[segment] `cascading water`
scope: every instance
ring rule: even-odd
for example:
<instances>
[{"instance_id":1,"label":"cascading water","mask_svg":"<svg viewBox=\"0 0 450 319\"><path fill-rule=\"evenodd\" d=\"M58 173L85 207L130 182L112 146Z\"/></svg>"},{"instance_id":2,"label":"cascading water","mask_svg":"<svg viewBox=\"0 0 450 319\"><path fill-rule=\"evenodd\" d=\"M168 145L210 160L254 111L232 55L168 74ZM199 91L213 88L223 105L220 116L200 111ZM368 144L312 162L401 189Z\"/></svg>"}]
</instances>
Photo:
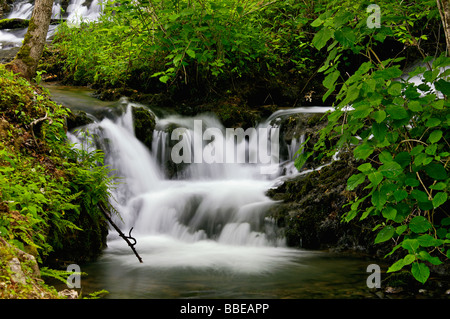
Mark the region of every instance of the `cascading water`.
<instances>
[{"instance_id":1,"label":"cascading water","mask_svg":"<svg viewBox=\"0 0 450 319\"><path fill-rule=\"evenodd\" d=\"M81 20L86 21L94 21L100 16L101 10L101 3L97 0L93 0L92 2L83 0L70 0L69 4L64 8L62 0L57 0L53 2L52 15L52 19L64 19L71 24L78 24ZM7 49L20 46L24 38L27 28L23 29L5 30L0 30L0 49ZM17 0L12 4L10 12L5 15L5 18L11 19L15 18L24 19L30 19L31 17L34 6L34 2L30 0ZM49 39L55 34L57 26L55 25L50 25L47 37Z\"/></svg>"},{"instance_id":2,"label":"cascading water","mask_svg":"<svg viewBox=\"0 0 450 319\"><path fill-rule=\"evenodd\" d=\"M124 241L112 229L108 237L108 246L96 262L81 265L81 270L89 274L81 283L84 293L105 289L111 293L106 297L119 298L287 298L335 297L338 289L344 297L348 291L354 293L356 286L361 292L365 290L367 260L345 258L328 253L288 248L272 219L267 218L268 209L277 203L265 196L266 191L279 182L287 170L281 166L293 163L286 158L280 159L279 169L270 174L260 168L268 165L263 163L249 164L250 154L256 150L248 138L241 141L247 153L246 163L181 163L173 167L172 150L182 140L171 136L177 128L187 128L181 135L186 138L186 145L193 145L199 134L195 129L195 121L201 121L203 134L208 128L225 129L215 117L208 115L189 117L166 115L157 118L150 150L136 138L133 129L132 107L142 107L123 100L118 103L105 103L76 90L48 86L56 102L96 115L102 114L105 118L83 127L68 135L75 145L103 149L105 153L105 163L114 168L120 183L112 191L114 198L111 202L121 214L122 219L116 218L115 223L127 234L133 226L132 236L138 241L135 247L144 261L140 263ZM275 129L283 116L289 115L292 109L275 113L269 122L262 123L258 128ZM325 111L326 108L299 109L300 112ZM213 140L205 139L202 145L203 150L209 150L207 146ZM86 139L82 133L87 129L93 140ZM229 145L223 140L223 151L228 152ZM118 116L116 111L122 107L124 111ZM296 145L287 145L294 151Z\"/></svg>"},{"instance_id":3,"label":"cascading water","mask_svg":"<svg viewBox=\"0 0 450 319\"><path fill-rule=\"evenodd\" d=\"M273 183L273 179L259 172L259 164L207 163L185 164L182 172L170 180L164 173L164 164L170 161L170 134L166 129L175 125L188 128L186 137L199 133L192 130L193 118L171 117L157 120L157 128L154 132L151 152L134 136L131 107L140 107L129 103L124 114L115 120L106 119L90 125L86 128L96 139L95 143L105 151L105 163L112 167L117 175L124 178L113 192L113 203L121 214L124 223L118 221L125 232L133 227L133 234L139 242L137 247L146 264L151 266L168 267L180 266L230 268L236 271L259 271L273 267L278 257L298 254L298 251L286 248L282 237L278 236L274 222L265 216L268 208L275 203L264 195ZM118 238L111 234L108 249L110 253L127 250L127 246ZM213 116L201 116L202 123L207 127L224 129ZM70 134L72 141L82 144L81 137ZM125 263L135 263L134 259L121 254ZM247 145L246 150L252 149Z\"/></svg>"}]
</instances>

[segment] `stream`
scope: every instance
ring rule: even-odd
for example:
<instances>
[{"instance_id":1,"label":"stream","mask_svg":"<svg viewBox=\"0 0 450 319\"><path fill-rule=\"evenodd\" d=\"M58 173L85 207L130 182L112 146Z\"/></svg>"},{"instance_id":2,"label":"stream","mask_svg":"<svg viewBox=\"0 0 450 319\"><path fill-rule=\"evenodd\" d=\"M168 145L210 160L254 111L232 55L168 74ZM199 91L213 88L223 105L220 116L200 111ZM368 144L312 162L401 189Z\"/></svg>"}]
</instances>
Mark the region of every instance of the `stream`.
<instances>
[{"instance_id":1,"label":"stream","mask_svg":"<svg viewBox=\"0 0 450 319\"><path fill-rule=\"evenodd\" d=\"M90 147L97 147L105 151L105 162L121 177L120 182L112 192L114 198L112 202L123 218L115 221L126 234L133 227L133 237L137 240L136 249L144 261L141 265L124 241L111 230L108 239L108 246L97 261L81 266L81 270L89 275L82 278L83 294L105 289L110 293L105 298L168 298L276 298L376 298L366 286L367 266L375 262L365 258L351 255L345 256L325 251L314 251L287 247L282 234L273 221L266 216L267 208L277 204L265 195L267 190L282 182L283 172L293 173L292 159L270 153L270 148L264 150L271 163L249 163L253 155L263 143L252 143L250 139L236 139L233 143L220 133L226 130L212 114L206 114L190 117L156 111L156 121L151 150L134 136L132 107L144 108L153 113L145 106L128 102L125 98L115 102L103 102L93 98L87 89L47 85L55 101L73 109L88 112L95 122L68 134L75 147L88 144L86 138L81 132L87 130L92 134ZM173 159L174 143L190 149L192 163L184 163L173 176L168 176L164 166ZM215 160L227 158L220 152L229 153L231 147L239 150L239 143L243 143L241 150L247 151L245 163L209 163L205 155L210 154ZM259 140L272 136L277 127L266 120L255 131ZM296 112L324 112L325 108L316 108L279 111L268 119L272 119ZM203 152L203 161L193 161L199 142ZM215 138L204 139L209 128ZM174 141L174 128L182 129ZM196 130L195 124L201 123L200 131ZM289 166L291 170L282 170L282 166Z\"/></svg>"}]
</instances>

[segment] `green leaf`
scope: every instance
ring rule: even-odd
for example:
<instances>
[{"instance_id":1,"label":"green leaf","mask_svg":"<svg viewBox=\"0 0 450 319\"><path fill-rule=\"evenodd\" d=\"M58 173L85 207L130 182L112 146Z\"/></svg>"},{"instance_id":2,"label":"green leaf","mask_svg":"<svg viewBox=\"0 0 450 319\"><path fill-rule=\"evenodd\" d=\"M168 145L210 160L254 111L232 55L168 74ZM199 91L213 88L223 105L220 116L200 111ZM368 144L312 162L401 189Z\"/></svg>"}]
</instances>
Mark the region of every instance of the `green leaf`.
<instances>
[{"instance_id":1,"label":"green leaf","mask_svg":"<svg viewBox=\"0 0 450 319\"><path fill-rule=\"evenodd\" d=\"M438 145L436 144L432 144L428 145L425 151L426 154L433 156L437 155L436 154L437 149Z\"/></svg>"},{"instance_id":2,"label":"green leaf","mask_svg":"<svg viewBox=\"0 0 450 319\"><path fill-rule=\"evenodd\" d=\"M433 207L436 208L440 206L446 202L448 197L447 193L443 192L439 192L433 197L432 204L433 202Z\"/></svg>"},{"instance_id":3,"label":"green leaf","mask_svg":"<svg viewBox=\"0 0 450 319\"><path fill-rule=\"evenodd\" d=\"M411 156L415 156L422 152L424 150L424 146L422 145L418 145L416 146L411 150L410 154Z\"/></svg>"},{"instance_id":4,"label":"green leaf","mask_svg":"<svg viewBox=\"0 0 450 319\"><path fill-rule=\"evenodd\" d=\"M445 217L447 218L443 218L441 221L441 225L444 226L449 226L450 224L450 217Z\"/></svg>"},{"instance_id":5,"label":"green leaf","mask_svg":"<svg viewBox=\"0 0 450 319\"><path fill-rule=\"evenodd\" d=\"M443 132L440 130L436 130L434 131L430 134L429 139L430 143L436 143L442 138Z\"/></svg>"},{"instance_id":6,"label":"green leaf","mask_svg":"<svg viewBox=\"0 0 450 319\"><path fill-rule=\"evenodd\" d=\"M411 157L409 153L407 152L401 152L396 155L394 160L403 168L407 167L410 163L411 161Z\"/></svg>"},{"instance_id":7,"label":"green leaf","mask_svg":"<svg viewBox=\"0 0 450 319\"><path fill-rule=\"evenodd\" d=\"M322 17L318 17L318 18L314 20L311 24L312 27L318 27L322 25L324 21L320 18Z\"/></svg>"},{"instance_id":8,"label":"green leaf","mask_svg":"<svg viewBox=\"0 0 450 319\"><path fill-rule=\"evenodd\" d=\"M194 58L196 57L196 55L195 51L191 50L193 49L190 49L186 50L186 53L189 57Z\"/></svg>"},{"instance_id":9,"label":"green leaf","mask_svg":"<svg viewBox=\"0 0 450 319\"><path fill-rule=\"evenodd\" d=\"M392 155L389 151L385 150L379 154L379 160L383 163L391 162L393 159Z\"/></svg>"},{"instance_id":10,"label":"green leaf","mask_svg":"<svg viewBox=\"0 0 450 319\"><path fill-rule=\"evenodd\" d=\"M447 96L450 95L450 82L448 82L442 79L441 79L435 82L435 88L440 91L445 95Z\"/></svg>"},{"instance_id":11,"label":"green leaf","mask_svg":"<svg viewBox=\"0 0 450 319\"><path fill-rule=\"evenodd\" d=\"M168 83L166 82L170 79L169 76L165 75L163 76L162 76L158 79L163 83Z\"/></svg>"},{"instance_id":12,"label":"green leaf","mask_svg":"<svg viewBox=\"0 0 450 319\"><path fill-rule=\"evenodd\" d=\"M400 225L402 226L398 226L396 229L396 234L399 235L400 235L407 230L407 225Z\"/></svg>"},{"instance_id":13,"label":"green leaf","mask_svg":"<svg viewBox=\"0 0 450 319\"><path fill-rule=\"evenodd\" d=\"M379 167L378 171L382 173L385 177L389 178L393 178L396 177L401 174L403 170L402 167L398 163L394 161L389 161L391 162L388 162Z\"/></svg>"},{"instance_id":14,"label":"green leaf","mask_svg":"<svg viewBox=\"0 0 450 319\"><path fill-rule=\"evenodd\" d=\"M391 104L386 107L386 111L391 117L391 118L399 120L402 119L408 118L408 114L406 110L406 109L401 106Z\"/></svg>"},{"instance_id":15,"label":"green leaf","mask_svg":"<svg viewBox=\"0 0 450 319\"><path fill-rule=\"evenodd\" d=\"M419 112L423 111L422 105L421 105L419 101L411 101L410 103L409 101L408 107L411 111L415 112Z\"/></svg>"},{"instance_id":16,"label":"green leaf","mask_svg":"<svg viewBox=\"0 0 450 319\"><path fill-rule=\"evenodd\" d=\"M421 216L416 216L410 221L409 226L409 228L415 233L423 233L429 230L432 226L430 222L425 217Z\"/></svg>"},{"instance_id":17,"label":"green leaf","mask_svg":"<svg viewBox=\"0 0 450 319\"><path fill-rule=\"evenodd\" d=\"M341 30L338 29L338 30L334 32L334 36L337 41L343 46L348 48L353 46L354 45L356 41L356 37L352 29L346 27Z\"/></svg>"},{"instance_id":18,"label":"green leaf","mask_svg":"<svg viewBox=\"0 0 450 319\"><path fill-rule=\"evenodd\" d=\"M385 124L383 123L373 123L372 126L372 132L375 138L380 141L384 141L385 138L387 133L387 128Z\"/></svg>"},{"instance_id":19,"label":"green leaf","mask_svg":"<svg viewBox=\"0 0 450 319\"><path fill-rule=\"evenodd\" d=\"M372 168L372 167L371 163L363 163L365 164L361 164L357 169L362 172L367 172L371 170Z\"/></svg>"},{"instance_id":20,"label":"green leaf","mask_svg":"<svg viewBox=\"0 0 450 319\"><path fill-rule=\"evenodd\" d=\"M428 200L428 195L424 192L420 190L416 189L415 189L411 191L411 197L415 199L419 202L427 202Z\"/></svg>"},{"instance_id":21,"label":"green leaf","mask_svg":"<svg viewBox=\"0 0 450 319\"><path fill-rule=\"evenodd\" d=\"M384 205L387 201L387 197L385 193L377 190L373 192L371 199L372 204L376 207L381 210Z\"/></svg>"},{"instance_id":22,"label":"green leaf","mask_svg":"<svg viewBox=\"0 0 450 319\"><path fill-rule=\"evenodd\" d=\"M420 247L419 243L417 239L405 239L401 244L401 246L405 249L409 251L407 252L413 253Z\"/></svg>"},{"instance_id":23,"label":"green leaf","mask_svg":"<svg viewBox=\"0 0 450 319\"><path fill-rule=\"evenodd\" d=\"M434 185L431 185L429 188L433 190L444 190L447 186L447 184L443 182L440 182Z\"/></svg>"},{"instance_id":24,"label":"green leaf","mask_svg":"<svg viewBox=\"0 0 450 319\"><path fill-rule=\"evenodd\" d=\"M332 88L335 84L336 80L339 78L340 74L340 72L336 70L336 71L333 72L327 75L323 82L323 85L328 89Z\"/></svg>"},{"instance_id":25,"label":"green leaf","mask_svg":"<svg viewBox=\"0 0 450 319\"><path fill-rule=\"evenodd\" d=\"M366 159L372 154L374 150L371 146L366 143L363 143L354 149L354 155L356 159L361 159L365 160Z\"/></svg>"},{"instance_id":26,"label":"green leaf","mask_svg":"<svg viewBox=\"0 0 450 319\"><path fill-rule=\"evenodd\" d=\"M388 273L393 272L399 271L400 270L405 266L410 264L415 261L415 256L410 254L399 260L392 265L391 265L387 271Z\"/></svg>"},{"instance_id":27,"label":"green leaf","mask_svg":"<svg viewBox=\"0 0 450 319\"><path fill-rule=\"evenodd\" d=\"M393 226L389 225L385 227L377 234L377 235L375 239L375 244L384 242L392 238L395 232L395 230Z\"/></svg>"},{"instance_id":28,"label":"green leaf","mask_svg":"<svg viewBox=\"0 0 450 319\"><path fill-rule=\"evenodd\" d=\"M442 100L433 101L431 104L433 108L438 109L440 110L444 108L445 101L441 99Z\"/></svg>"},{"instance_id":29,"label":"green leaf","mask_svg":"<svg viewBox=\"0 0 450 319\"><path fill-rule=\"evenodd\" d=\"M385 120L386 116L386 112L384 110L381 110L374 112L372 115L376 122L379 123L383 122Z\"/></svg>"},{"instance_id":30,"label":"green leaf","mask_svg":"<svg viewBox=\"0 0 450 319\"><path fill-rule=\"evenodd\" d=\"M419 236L417 239L418 242L421 247L432 247L439 246L441 243L441 241L428 234L426 234Z\"/></svg>"},{"instance_id":31,"label":"green leaf","mask_svg":"<svg viewBox=\"0 0 450 319\"><path fill-rule=\"evenodd\" d=\"M408 196L408 194L406 190L402 189L399 189L394 192L394 196L396 201L399 202L407 198Z\"/></svg>"},{"instance_id":32,"label":"green leaf","mask_svg":"<svg viewBox=\"0 0 450 319\"><path fill-rule=\"evenodd\" d=\"M354 190L358 185L362 184L365 180L365 174L362 173L358 173L360 174L352 175L347 181L347 190Z\"/></svg>"},{"instance_id":33,"label":"green leaf","mask_svg":"<svg viewBox=\"0 0 450 319\"><path fill-rule=\"evenodd\" d=\"M429 118L425 124L426 127L435 127L440 125L441 124L441 120L436 118L430 118L430 120Z\"/></svg>"},{"instance_id":34,"label":"green leaf","mask_svg":"<svg viewBox=\"0 0 450 319\"><path fill-rule=\"evenodd\" d=\"M320 31L316 33L312 41L313 46L318 50L321 50L333 36L333 31L326 27L323 27Z\"/></svg>"},{"instance_id":35,"label":"green leaf","mask_svg":"<svg viewBox=\"0 0 450 319\"><path fill-rule=\"evenodd\" d=\"M388 220L394 220L396 216L397 212L397 210L395 208L391 207L386 207L382 212L382 216Z\"/></svg>"},{"instance_id":36,"label":"green leaf","mask_svg":"<svg viewBox=\"0 0 450 319\"><path fill-rule=\"evenodd\" d=\"M447 179L447 174L446 170L442 164L438 163L431 163L426 166L425 167L425 172L432 178L438 180L443 180Z\"/></svg>"},{"instance_id":37,"label":"green leaf","mask_svg":"<svg viewBox=\"0 0 450 319\"><path fill-rule=\"evenodd\" d=\"M398 68L400 67L399 65L395 65L395 66L387 68L374 72L373 77L374 79L378 79L389 80L395 78L397 78L401 76L403 72Z\"/></svg>"},{"instance_id":38,"label":"green leaf","mask_svg":"<svg viewBox=\"0 0 450 319\"><path fill-rule=\"evenodd\" d=\"M382 173L377 171L375 172L369 173L368 178L371 183L375 186L376 186L382 181L384 177Z\"/></svg>"},{"instance_id":39,"label":"green leaf","mask_svg":"<svg viewBox=\"0 0 450 319\"><path fill-rule=\"evenodd\" d=\"M427 160L428 156L424 153L421 153L417 155L414 160L415 165L417 165L418 166L423 165L424 161Z\"/></svg>"},{"instance_id":40,"label":"green leaf","mask_svg":"<svg viewBox=\"0 0 450 319\"><path fill-rule=\"evenodd\" d=\"M388 89L388 94L392 95L393 96L400 96L402 91L402 84L398 82L393 82Z\"/></svg>"},{"instance_id":41,"label":"green leaf","mask_svg":"<svg viewBox=\"0 0 450 319\"><path fill-rule=\"evenodd\" d=\"M429 254L429 253L425 251L421 251L420 250L419 255L421 258L421 259L429 262L434 265L438 265L442 264L442 262L438 257L434 257Z\"/></svg>"},{"instance_id":42,"label":"green leaf","mask_svg":"<svg viewBox=\"0 0 450 319\"><path fill-rule=\"evenodd\" d=\"M355 102L354 106L355 110L351 112L352 118L355 119L365 119L373 110L373 108L364 101L361 103L364 105L357 105Z\"/></svg>"},{"instance_id":43,"label":"green leaf","mask_svg":"<svg viewBox=\"0 0 450 319\"><path fill-rule=\"evenodd\" d=\"M422 283L423 284L426 282L430 274L430 271L428 267L424 263L420 263L416 262L418 263L413 263L411 271L415 279Z\"/></svg>"}]
</instances>

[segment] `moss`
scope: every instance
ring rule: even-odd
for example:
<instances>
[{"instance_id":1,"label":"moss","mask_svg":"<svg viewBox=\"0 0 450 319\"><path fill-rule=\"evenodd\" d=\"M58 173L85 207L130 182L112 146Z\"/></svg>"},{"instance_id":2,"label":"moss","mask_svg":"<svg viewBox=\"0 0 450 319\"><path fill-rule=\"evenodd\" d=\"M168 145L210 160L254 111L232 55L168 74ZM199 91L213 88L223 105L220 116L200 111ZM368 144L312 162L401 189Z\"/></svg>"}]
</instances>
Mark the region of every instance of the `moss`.
<instances>
[{"instance_id":1,"label":"moss","mask_svg":"<svg viewBox=\"0 0 450 319\"><path fill-rule=\"evenodd\" d=\"M18 19L12 18L14 19L6 19L0 20L0 30L7 29L18 29L27 28L29 24L29 20L22 19Z\"/></svg>"},{"instance_id":2,"label":"moss","mask_svg":"<svg viewBox=\"0 0 450 319\"><path fill-rule=\"evenodd\" d=\"M55 299L59 297L55 289L45 284L41 277L35 260L34 260L28 255L9 244L0 236L0 299L39 299L43 298L50 299ZM16 268L14 272L11 268L12 263L15 263Z\"/></svg>"},{"instance_id":3,"label":"moss","mask_svg":"<svg viewBox=\"0 0 450 319\"><path fill-rule=\"evenodd\" d=\"M267 193L269 197L283 202L272 207L270 214L277 222L280 227L284 227L288 245L293 246L314 249L330 248L339 249L372 249L374 235L371 230L373 221L369 218L358 225L354 223L348 224L341 222L342 216L350 209L346 205L352 196L346 190L346 180L356 171L357 163L349 156L342 154L343 159L335 162L317 171L285 181L283 185ZM364 196L363 184L357 191L360 196Z\"/></svg>"},{"instance_id":4,"label":"moss","mask_svg":"<svg viewBox=\"0 0 450 319\"><path fill-rule=\"evenodd\" d=\"M406 288L410 288L417 283L410 271L399 271L401 272L397 272L389 274L383 281L383 285L392 287L396 288L399 287Z\"/></svg>"},{"instance_id":5,"label":"moss","mask_svg":"<svg viewBox=\"0 0 450 319\"><path fill-rule=\"evenodd\" d=\"M143 107L133 107L132 111L134 120L133 122L134 126L135 134L138 139L147 146L148 149L151 149L152 143L153 131L156 125L155 116L150 111Z\"/></svg>"},{"instance_id":6,"label":"moss","mask_svg":"<svg viewBox=\"0 0 450 319\"><path fill-rule=\"evenodd\" d=\"M0 235L6 239L8 244L23 252L29 253L37 257L40 265L49 266L52 261L67 257L76 263L95 259L105 247L108 225L100 213L95 214L96 202L103 200L108 196L106 188L107 173L97 163L101 161L102 157L83 160L66 143L66 128L64 124L68 111L63 107L51 101L39 86L34 86L21 77L16 77L0 65L0 184ZM35 294L29 289L44 289L41 281L23 287L11 281L6 273L2 273L5 263L0 270L0 297L11 298L20 298L28 296L32 298L52 298L46 292ZM35 278L28 274L28 269L32 267L32 263L19 258L27 283L32 283ZM11 257L8 252L0 247L0 263ZM39 124L30 124L39 119Z\"/></svg>"}]
</instances>

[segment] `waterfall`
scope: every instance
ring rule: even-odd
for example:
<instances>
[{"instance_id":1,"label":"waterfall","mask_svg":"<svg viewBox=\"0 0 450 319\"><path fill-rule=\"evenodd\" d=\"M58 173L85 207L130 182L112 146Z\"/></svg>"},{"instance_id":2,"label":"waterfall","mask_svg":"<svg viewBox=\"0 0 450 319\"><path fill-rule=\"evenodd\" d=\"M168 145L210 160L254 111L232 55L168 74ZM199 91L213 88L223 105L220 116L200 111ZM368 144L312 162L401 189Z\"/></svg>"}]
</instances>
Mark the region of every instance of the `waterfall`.
<instances>
[{"instance_id":1,"label":"waterfall","mask_svg":"<svg viewBox=\"0 0 450 319\"><path fill-rule=\"evenodd\" d=\"M101 5L98 0L90 2L83 0L70 0L68 7L64 9L62 4L62 0L55 0L53 4L52 13L52 19L57 19L64 18L72 22L80 19L87 20L96 20L101 12ZM29 19L31 18L33 7L34 9L34 2L29 0L16 0L12 5L10 12L6 17L10 19L12 18Z\"/></svg>"},{"instance_id":2,"label":"waterfall","mask_svg":"<svg viewBox=\"0 0 450 319\"><path fill-rule=\"evenodd\" d=\"M94 0L91 2L83 0L70 0L68 6L64 8L62 0L55 0L53 4L52 13L52 19L65 19L70 24L76 25L81 21L95 21L101 15L101 4L98 0ZM27 28L23 29L5 30L0 30L0 49L8 49L20 46L24 38ZM16 0L12 5L9 13L4 17L10 19L14 18L25 19L30 19L31 17L34 6L34 2L29 0ZM50 39L55 34L57 26L55 25L50 25L47 39Z\"/></svg>"},{"instance_id":3,"label":"waterfall","mask_svg":"<svg viewBox=\"0 0 450 319\"><path fill-rule=\"evenodd\" d=\"M115 170L115 174L121 177L120 182L112 191L113 197L112 203L121 214L121 220L117 219L117 224L126 232L133 227L133 235L138 241L137 248L145 260L153 266L169 267L180 266L228 267L242 271L259 271L270 266L277 256L287 256L294 251L287 248L274 220L267 216L268 209L276 203L264 194L277 180L278 174L268 174L261 170L265 163L251 163L252 154L258 151L254 147L265 143L252 144L252 137L240 139L233 136L234 144L225 136L217 133L227 131L213 115L201 115L193 117L170 116L157 119L150 150L135 137L133 129L132 107L144 107L135 104L123 103L126 107L122 115L114 120L106 118L91 124L85 128L94 140L92 144L105 151L105 163ZM201 148L205 150L212 144L222 145L217 151L228 153L233 146L235 158L237 158L236 150L240 149L246 152L243 163L214 163L202 162L181 163L177 174L168 174L165 165L171 162L175 143L181 143L181 139L174 139L174 130L183 128L183 138L191 149L198 143L201 133L205 136L207 129L215 129L217 134L213 140L202 140ZM123 262L134 263L133 258L125 258L128 252L125 243L112 232L109 236L108 249L117 258L124 258ZM69 133L70 140L81 146L85 137L79 129L76 133ZM259 128L264 128L271 132L275 128L264 122ZM201 120L201 132L194 130ZM264 139L271 134L263 134ZM221 135L224 140L219 142ZM190 160L196 155L191 154Z\"/></svg>"}]
</instances>

